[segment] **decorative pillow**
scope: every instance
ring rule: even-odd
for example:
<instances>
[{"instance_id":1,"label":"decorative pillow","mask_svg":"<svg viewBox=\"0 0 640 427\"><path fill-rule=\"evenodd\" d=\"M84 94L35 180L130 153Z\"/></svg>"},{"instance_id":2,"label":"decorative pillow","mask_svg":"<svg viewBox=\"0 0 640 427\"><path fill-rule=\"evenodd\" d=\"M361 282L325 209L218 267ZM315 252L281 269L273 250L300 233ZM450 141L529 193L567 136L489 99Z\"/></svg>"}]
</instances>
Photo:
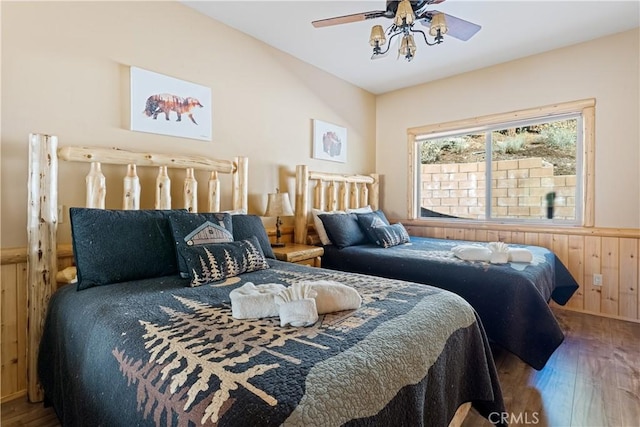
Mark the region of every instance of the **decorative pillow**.
<instances>
[{"instance_id":1,"label":"decorative pillow","mask_svg":"<svg viewBox=\"0 0 640 427\"><path fill-rule=\"evenodd\" d=\"M364 214L360 213L356 214L357 219L360 226L363 231L371 243L377 243L377 237L373 230L373 228L382 226L386 226L390 225L389 222L384 214L381 210L378 210L373 212Z\"/></svg>"},{"instance_id":2,"label":"decorative pillow","mask_svg":"<svg viewBox=\"0 0 640 427\"><path fill-rule=\"evenodd\" d=\"M326 231L322 220L320 220L319 215L323 215L344 214L344 211L324 211L317 209L312 209L312 215L315 228L320 240L323 245L329 245L332 243Z\"/></svg>"},{"instance_id":3,"label":"decorative pillow","mask_svg":"<svg viewBox=\"0 0 640 427\"><path fill-rule=\"evenodd\" d=\"M271 247L271 244L263 223L260 217L255 215L247 215L237 214L232 216L233 232L233 236L236 241L247 239L252 236L256 236L266 258L276 258Z\"/></svg>"},{"instance_id":4,"label":"decorative pillow","mask_svg":"<svg viewBox=\"0 0 640 427\"><path fill-rule=\"evenodd\" d=\"M75 262L77 268L78 290L115 283L170 275L178 273L176 253L168 217L178 211L172 210L111 210L73 207L69 210Z\"/></svg>"},{"instance_id":5,"label":"decorative pillow","mask_svg":"<svg viewBox=\"0 0 640 427\"><path fill-rule=\"evenodd\" d=\"M385 248L398 245L409 242L410 240L408 233L401 223L397 223L392 225L376 227L372 229L376 236L376 244Z\"/></svg>"},{"instance_id":6,"label":"decorative pillow","mask_svg":"<svg viewBox=\"0 0 640 427\"><path fill-rule=\"evenodd\" d=\"M323 223L331 243L341 249L345 247L359 245L368 243L367 237L358 224L356 214L339 214L335 215L319 215L319 217Z\"/></svg>"},{"instance_id":7,"label":"decorative pillow","mask_svg":"<svg viewBox=\"0 0 640 427\"><path fill-rule=\"evenodd\" d=\"M368 205L363 207L352 209L346 209L346 213L369 213L373 212L371 207L372 206Z\"/></svg>"},{"instance_id":8,"label":"decorative pillow","mask_svg":"<svg viewBox=\"0 0 640 427\"><path fill-rule=\"evenodd\" d=\"M173 236L173 240L178 250L178 264L180 275L184 278L190 277L186 262L181 254L180 247L185 246L195 246L214 243L230 242L234 241L231 215L227 213L190 213L185 211L173 214L169 216L170 224Z\"/></svg>"},{"instance_id":9,"label":"decorative pillow","mask_svg":"<svg viewBox=\"0 0 640 427\"><path fill-rule=\"evenodd\" d=\"M246 272L268 269L269 265L263 253L257 237L253 236L248 239L226 243L208 244L193 246L180 245L178 250L185 261L189 271L190 286L194 287L236 276Z\"/></svg>"}]
</instances>

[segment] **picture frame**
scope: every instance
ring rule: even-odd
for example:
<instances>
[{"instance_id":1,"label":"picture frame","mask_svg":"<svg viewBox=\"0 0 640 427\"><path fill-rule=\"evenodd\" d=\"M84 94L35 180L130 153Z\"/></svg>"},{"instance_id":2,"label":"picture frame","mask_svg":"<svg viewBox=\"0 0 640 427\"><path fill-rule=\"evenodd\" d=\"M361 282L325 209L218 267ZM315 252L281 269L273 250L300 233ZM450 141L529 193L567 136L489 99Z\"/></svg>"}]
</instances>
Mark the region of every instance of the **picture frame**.
<instances>
[{"instance_id":1,"label":"picture frame","mask_svg":"<svg viewBox=\"0 0 640 427\"><path fill-rule=\"evenodd\" d=\"M347 159L347 129L338 125L315 119L313 121L313 158L318 159L346 163Z\"/></svg>"},{"instance_id":2,"label":"picture frame","mask_svg":"<svg viewBox=\"0 0 640 427\"><path fill-rule=\"evenodd\" d=\"M207 87L136 67L131 66L130 71L130 130L144 132L210 141L212 137L212 112L211 89Z\"/></svg>"}]
</instances>

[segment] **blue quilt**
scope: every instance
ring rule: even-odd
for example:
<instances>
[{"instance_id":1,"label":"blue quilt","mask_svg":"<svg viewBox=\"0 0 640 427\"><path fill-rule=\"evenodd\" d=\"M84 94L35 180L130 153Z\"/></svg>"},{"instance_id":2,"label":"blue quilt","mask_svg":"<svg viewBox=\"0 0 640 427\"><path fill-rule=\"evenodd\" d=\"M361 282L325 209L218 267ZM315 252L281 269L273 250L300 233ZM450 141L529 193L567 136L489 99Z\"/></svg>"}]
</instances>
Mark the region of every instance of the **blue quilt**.
<instances>
[{"instance_id":1,"label":"blue quilt","mask_svg":"<svg viewBox=\"0 0 640 427\"><path fill-rule=\"evenodd\" d=\"M551 299L563 306L580 286L553 252L538 246L510 245L508 246L529 248L533 255L533 263L492 264L485 262L464 261L455 257L451 251L452 247L463 244L479 244L475 242L417 237L412 236L409 243L385 249L375 245L361 245L338 249L333 246L324 246L323 267L343 271L363 273L427 284L451 291L461 296L471 304L479 315L490 340L516 355L536 369L542 369L551 355L564 339L564 335L548 305Z\"/></svg>"},{"instance_id":2,"label":"blue quilt","mask_svg":"<svg viewBox=\"0 0 640 427\"><path fill-rule=\"evenodd\" d=\"M351 273L326 270L269 260L270 268L229 278L220 284L186 287L188 280L175 276L98 286L77 292L75 286L65 286L51 297L39 353L39 375L47 401L53 405L64 426L273 426L376 425L447 426L460 403L469 402L486 417L505 410L488 340L471 306L454 293L418 284ZM354 287L364 299L360 309L322 315L317 323L307 328L281 327L277 318L238 320L231 316L229 292L247 282L291 284L303 280L334 280Z\"/></svg>"}]
</instances>

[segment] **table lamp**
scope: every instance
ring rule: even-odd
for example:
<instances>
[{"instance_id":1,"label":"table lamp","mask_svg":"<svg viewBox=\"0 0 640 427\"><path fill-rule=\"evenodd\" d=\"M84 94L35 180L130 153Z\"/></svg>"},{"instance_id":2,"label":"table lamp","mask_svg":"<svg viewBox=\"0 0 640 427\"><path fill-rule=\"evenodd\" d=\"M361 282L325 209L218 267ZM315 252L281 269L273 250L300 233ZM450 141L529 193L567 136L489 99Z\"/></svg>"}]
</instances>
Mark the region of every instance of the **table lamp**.
<instances>
[{"instance_id":1,"label":"table lamp","mask_svg":"<svg viewBox=\"0 0 640 427\"><path fill-rule=\"evenodd\" d=\"M280 216L291 216L295 215L291 206L288 193L280 193L278 188L275 193L269 193L266 211L264 216L269 217L276 217L276 242L271 244L272 247L284 247L285 243L281 241L281 234L280 225L282 225L280 218Z\"/></svg>"}]
</instances>

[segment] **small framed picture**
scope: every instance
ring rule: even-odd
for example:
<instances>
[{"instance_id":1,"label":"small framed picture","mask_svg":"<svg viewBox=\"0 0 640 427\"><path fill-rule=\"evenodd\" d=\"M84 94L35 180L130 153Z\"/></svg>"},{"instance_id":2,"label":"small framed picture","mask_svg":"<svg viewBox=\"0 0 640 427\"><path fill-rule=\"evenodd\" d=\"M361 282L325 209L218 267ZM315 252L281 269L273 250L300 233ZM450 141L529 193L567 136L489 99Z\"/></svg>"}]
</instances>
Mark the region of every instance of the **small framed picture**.
<instances>
[{"instance_id":1,"label":"small framed picture","mask_svg":"<svg viewBox=\"0 0 640 427\"><path fill-rule=\"evenodd\" d=\"M347 160L347 129L334 124L313 119L313 158L345 163Z\"/></svg>"},{"instance_id":2,"label":"small framed picture","mask_svg":"<svg viewBox=\"0 0 640 427\"><path fill-rule=\"evenodd\" d=\"M212 122L211 89L200 85L135 67L130 67L131 99L131 130L211 141L212 136Z\"/></svg>"}]
</instances>

